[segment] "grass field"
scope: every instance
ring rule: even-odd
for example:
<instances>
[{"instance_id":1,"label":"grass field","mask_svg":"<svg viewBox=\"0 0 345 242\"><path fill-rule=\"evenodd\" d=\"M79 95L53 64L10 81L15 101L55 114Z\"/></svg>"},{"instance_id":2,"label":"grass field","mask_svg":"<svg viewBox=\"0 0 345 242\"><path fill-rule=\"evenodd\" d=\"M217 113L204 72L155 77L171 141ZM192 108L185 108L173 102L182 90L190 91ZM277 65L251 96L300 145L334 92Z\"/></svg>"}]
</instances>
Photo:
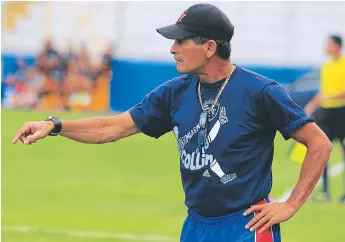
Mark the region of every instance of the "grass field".
<instances>
[{"instance_id":1,"label":"grass field","mask_svg":"<svg viewBox=\"0 0 345 242\"><path fill-rule=\"evenodd\" d=\"M186 209L184 205L184 196L180 180L178 156L175 138L171 133L157 140L141 135L134 136L116 143L100 145L90 145L78 143L59 137L49 137L31 146L25 146L20 143L16 145L11 144L14 134L24 121L33 120L41 120L50 114L41 112L17 111L2 110L2 163L1 167L2 181L2 242L90 242L113 241L117 242L140 241L178 241L182 224L186 215ZM334 202L327 204L314 204L309 202L289 221L282 224L282 234L283 242L342 242L345 236L345 206L338 205L337 200L342 191L342 176L340 175L331 179L331 188ZM273 168L274 184L272 195L278 197L297 182L300 166L288 160L287 153L292 141L285 141L277 134L275 156ZM331 160L332 165L341 160L340 145L336 144ZM85 114L57 113L63 119L70 119L88 116Z\"/></svg>"}]
</instances>

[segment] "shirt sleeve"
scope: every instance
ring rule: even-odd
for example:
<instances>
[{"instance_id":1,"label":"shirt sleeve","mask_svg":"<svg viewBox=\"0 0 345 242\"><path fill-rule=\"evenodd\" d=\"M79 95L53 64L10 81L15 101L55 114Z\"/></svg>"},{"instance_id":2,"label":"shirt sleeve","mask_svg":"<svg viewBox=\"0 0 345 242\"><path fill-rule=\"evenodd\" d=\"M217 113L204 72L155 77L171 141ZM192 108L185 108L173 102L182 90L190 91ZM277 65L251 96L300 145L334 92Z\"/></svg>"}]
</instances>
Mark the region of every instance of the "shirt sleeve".
<instances>
[{"instance_id":1,"label":"shirt sleeve","mask_svg":"<svg viewBox=\"0 0 345 242\"><path fill-rule=\"evenodd\" d=\"M281 133L285 140L288 140L295 131L307 123L315 121L312 118L308 117L302 108L300 108L297 104L293 102L286 89L281 85L277 83L272 83L265 86L261 92L259 105L260 110L262 110L262 118L267 121L268 125Z\"/></svg>"},{"instance_id":2,"label":"shirt sleeve","mask_svg":"<svg viewBox=\"0 0 345 242\"><path fill-rule=\"evenodd\" d=\"M173 127L171 120L170 111L170 86L168 82L161 85L145 96L141 102L137 104L129 110L133 120L137 127L145 134L151 137L158 138L166 133L171 131Z\"/></svg>"}]
</instances>

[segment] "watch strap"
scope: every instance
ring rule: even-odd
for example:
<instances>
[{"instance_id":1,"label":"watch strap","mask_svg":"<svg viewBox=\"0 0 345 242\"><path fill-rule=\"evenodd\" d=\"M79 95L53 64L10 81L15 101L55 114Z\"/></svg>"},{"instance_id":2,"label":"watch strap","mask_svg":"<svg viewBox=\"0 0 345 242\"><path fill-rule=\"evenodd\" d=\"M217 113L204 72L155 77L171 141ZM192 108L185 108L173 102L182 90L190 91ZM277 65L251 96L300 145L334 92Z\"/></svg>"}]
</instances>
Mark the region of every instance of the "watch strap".
<instances>
[{"instance_id":1,"label":"watch strap","mask_svg":"<svg viewBox=\"0 0 345 242\"><path fill-rule=\"evenodd\" d=\"M50 116L46 118L45 121L52 121L54 123L54 127L50 133L47 135L51 136L55 136L59 135L59 132L60 134L62 128L62 124L61 120L58 117Z\"/></svg>"}]
</instances>

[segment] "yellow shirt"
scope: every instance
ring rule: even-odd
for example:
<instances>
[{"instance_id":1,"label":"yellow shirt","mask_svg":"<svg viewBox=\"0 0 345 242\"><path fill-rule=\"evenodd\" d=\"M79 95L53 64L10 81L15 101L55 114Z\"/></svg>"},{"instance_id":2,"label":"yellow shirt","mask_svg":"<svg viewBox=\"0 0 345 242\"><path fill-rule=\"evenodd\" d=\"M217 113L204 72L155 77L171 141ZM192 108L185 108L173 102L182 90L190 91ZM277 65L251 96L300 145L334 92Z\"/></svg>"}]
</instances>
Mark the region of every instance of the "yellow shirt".
<instances>
[{"instance_id":1,"label":"yellow shirt","mask_svg":"<svg viewBox=\"0 0 345 242\"><path fill-rule=\"evenodd\" d=\"M338 95L343 92L345 92L345 55L336 61L332 60L324 64L321 70L321 84L320 91L322 95L327 96L333 96ZM340 99L336 100L326 100L320 105L324 108L334 108L341 107L345 106L345 99Z\"/></svg>"}]
</instances>

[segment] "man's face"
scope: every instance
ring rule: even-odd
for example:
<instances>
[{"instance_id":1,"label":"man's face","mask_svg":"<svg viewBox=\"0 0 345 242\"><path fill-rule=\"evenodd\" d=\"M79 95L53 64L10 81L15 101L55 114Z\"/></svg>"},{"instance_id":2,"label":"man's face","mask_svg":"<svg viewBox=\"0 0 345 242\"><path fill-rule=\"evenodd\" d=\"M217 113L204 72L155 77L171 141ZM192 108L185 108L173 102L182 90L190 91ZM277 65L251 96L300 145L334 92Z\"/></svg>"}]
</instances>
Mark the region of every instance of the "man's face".
<instances>
[{"instance_id":1,"label":"man's face","mask_svg":"<svg viewBox=\"0 0 345 242\"><path fill-rule=\"evenodd\" d=\"M185 39L181 40L175 40L169 52L174 55L174 59L176 60L177 70L179 73L186 74L194 74L201 70L201 69L205 63L206 59L206 52L205 45L199 45L195 43L192 39Z\"/></svg>"},{"instance_id":2,"label":"man's face","mask_svg":"<svg viewBox=\"0 0 345 242\"><path fill-rule=\"evenodd\" d=\"M327 41L326 48L326 53L331 56L338 54L340 51L340 47L335 43L334 42L332 39L328 39Z\"/></svg>"}]
</instances>

